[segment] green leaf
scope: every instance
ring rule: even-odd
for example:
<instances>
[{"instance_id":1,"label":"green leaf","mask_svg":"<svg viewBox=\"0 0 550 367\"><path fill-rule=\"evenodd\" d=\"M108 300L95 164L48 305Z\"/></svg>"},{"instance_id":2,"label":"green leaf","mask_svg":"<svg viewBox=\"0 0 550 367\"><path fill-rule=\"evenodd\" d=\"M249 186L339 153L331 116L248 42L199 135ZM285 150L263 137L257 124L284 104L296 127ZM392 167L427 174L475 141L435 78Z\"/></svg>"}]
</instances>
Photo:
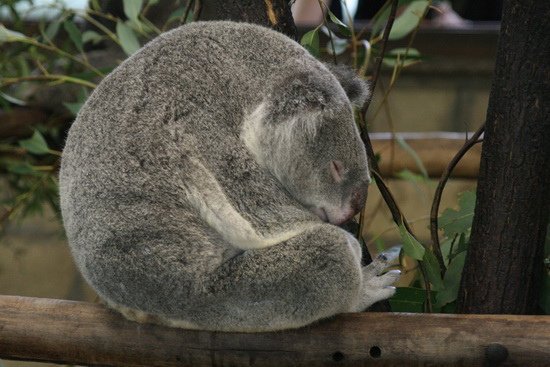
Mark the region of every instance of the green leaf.
<instances>
[{"instance_id":1,"label":"green leaf","mask_svg":"<svg viewBox=\"0 0 550 367\"><path fill-rule=\"evenodd\" d=\"M301 44L313 55L317 58L320 54L319 49L319 36L318 32L319 28L316 28L304 34L301 40Z\"/></svg>"},{"instance_id":2,"label":"green leaf","mask_svg":"<svg viewBox=\"0 0 550 367\"><path fill-rule=\"evenodd\" d=\"M428 280L432 285L432 289L435 291L439 291L445 288L444 282L441 277L441 269L437 260L435 256L431 250L426 250L424 256L423 261L426 269Z\"/></svg>"},{"instance_id":3,"label":"green leaf","mask_svg":"<svg viewBox=\"0 0 550 367\"><path fill-rule=\"evenodd\" d=\"M134 22L139 23L138 18L139 15L143 4L143 0L123 0L123 8L124 12L128 19Z\"/></svg>"},{"instance_id":4,"label":"green leaf","mask_svg":"<svg viewBox=\"0 0 550 367\"><path fill-rule=\"evenodd\" d=\"M425 178L428 178L428 174L426 169L422 161L418 155L415 151L401 136L397 136L396 140L397 140L398 145L404 150L412 157L415 162L416 165L422 174Z\"/></svg>"},{"instance_id":5,"label":"green leaf","mask_svg":"<svg viewBox=\"0 0 550 367\"><path fill-rule=\"evenodd\" d=\"M405 67L420 62L422 58L419 51L413 48L409 48L408 54L407 51L406 53L407 48L397 48L392 50L386 54L383 60L384 65L391 67L393 67L398 63ZM405 60L405 58L407 52L407 56Z\"/></svg>"},{"instance_id":6,"label":"green leaf","mask_svg":"<svg viewBox=\"0 0 550 367\"><path fill-rule=\"evenodd\" d=\"M443 281L444 285L444 289L438 292L436 296L436 306L441 307L456 300L460 284L462 272L465 260L466 254L465 250L457 255L455 257L450 263L447 270Z\"/></svg>"},{"instance_id":7,"label":"green leaf","mask_svg":"<svg viewBox=\"0 0 550 367\"><path fill-rule=\"evenodd\" d=\"M137 51L140 47L139 42L133 30L125 23L121 21L118 21L116 27L116 32L120 42L123 50L127 55L131 55Z\"/></svg>"},{"instance_id":8,"label":"green leaf","mask_svg":"<svg viewBox=\"0 0 550 367\"><path fill-rule=\"evenodd\" d=\"M87 31L85 31L82 35L82 41L84 44L90 42L94 43L92 44L96 44L101 41L105 38L98 33L94 31L90 30Z\"/></svg>"},{"instance_id":9,"label":"green leaf","mask_svg":"<svg viewBox=\"0 0 550 367\"><path fill-rule=\"evenodd\" d=\"M0 92L0 97L13 104L21 106L25 106L27 104L25 101L9 95L2 92Z\"/></svg>"},{"instance_id":10,"label":"green leaf","mask_svg":"<svg viewBox=\"0 0 550 367\"><path fill-rule=\"evenodd\" d=\"M345 24L339 19L329 10L328 9L328 13L331 20L334 24L336 24L340 32L344 35L349 37L350 35L351 37L351 32L348 26Z\"/></svg>"},{"instance_id":11,"label":"green leaf","mask_svg":"<svg viewBox=\"0 0 550 367\"><path fill-rule=\"evenodd\" d=\"M42 135L39 131L35 130L31 138L19 141L19 145L31 153L36 154L49 154L49 149L47 143Z\"/></svg>"},{"instance_id":12,"label":"green leaf","mask_svg":"<svg viewBox=\"0 0 550 367\"><path fill-rule=\"evenodd\" d=\"M82 88L79 94L76 102L66 102L62 104L71 112L73 116L76 116L88 97L88 92L86 88Z\"/></svg>"},{"instance_id":13,"label":"green leaf","mask_svg":"<svg viewBox=\"0 0 550 367\"><path fill-rule=\"evenodd\" d=\"M6 162L6 168L9 172L14 173L20 175L36 174L36 172L33 168L33 166L26 162Z\"/></svg>"},{"instance_id":14,"label":"green leaf","mask_svg":"<svg viewBox=\"0 0 550 367\"><path fill-rule=\"evenodd\" d=\"M60 25L60 21L57 20L50 23L49 23L44 32L46 36L49 40L53 40L57 34L59 30Z\"/></svg>"},{"instance_id":15,"label":"green leaf","mask_svg":"<svg viewBox=\"0 0 550 367\"><path fill-rule=\"evenodd\" d=\"M22 33L7 29L6 27L1 24L0 25L0 43L7 42L15 42L19 41L26 40L29 38L23 34Z\"/></svg>"},{"instance_id":16,"label":"green leaf","mask_svg":"<svg viewBox=\"0 0 550 367\"><path fill-rule=\"evenodd\" d=\"M397 173L396 172L396 177L414 183L425 182L429 180L424 176L419 174L416 174L412 172L407 169L405 169Z\"/></svg>"},{"instance_id":17,"label":"green leaf","mask_svg":"<svg viewBox=\"0 0 550 367\"><path fill-rule=\"evenodd\" d=\"M397 40L403 38L416 28L421 19L430 3L430 1L426 0L417 0L409 4L406 8L395 20L391 31L389 35L389 40Z\"/></svg>"},{"instance_id":18,"label":"green leaf","mask_svg":"<svg viewBox=\"0 0 550 367\"><path fill-rule=\"evenodd\" d=\"M454 237L454 235L459 235L463 233L467 234L470 231L472 224L475 206L476 196L475 192L463 192L459 199L459 210L456 210L448 208L439 216L439 227L445 232L445 236L450 237Z\"/></svg>"},{"instance_id":19,"label":"green leaf","mask_svg":"<svg viewBox=\"0 0 550 367\"><path fill-rule=\"evenodd\" d=\"M83 46L82 35L80 31L71 19L67 19L63 24L65 30L68 34L70 38L75 45L77 49L81 52L83 51Z\"/></svg>"},{"instance_id":20,"label":"green leaf","mask_svg":"<svg viewBox=\"0 0 550 367\"><path fill-rule=\"evenodd\" d=\"M425 290L420 288L406 287L398 287L394 296L391 298L389 300L392 312L412 312L419 313L424 312L424 306L426 294Z\"/></svg>"},{"instance_id":21,"label":"green leaf","mask_svg":"<svg viewBox=\"0 0 550 367\"><path fill-rule=\"evenodd\" d=\"M385 243L382 238L378 237L374 242L376 248L378 252L383 252L387 247Z\"/></svg>"},{"instance_id":22,"label":"green leaf","mask_svg":"<svg viewBox=\"0 0 550 367\"><path fill-rule=\"evenodd\" d=\"M326 47L328 55L340 55L344 53L348 47L349 45L349 41L350 40L333 37L332 40L333 41L329 40ZM334 44L334 53L333 50L333 46ZM334 42L332 46L331 42Z\"/></svg>"},{"instance_id":23,"label":"green leaf","mask_svg":"<svg viewBox=\"0 0 550 367\"><path fill-rule=\"evenodd\" d=\"M403 249L405 254L417 260L423 260L425 252L425 249L420 242L417 241L407 230L402 223L399 226L399 231L401 238L403 242Z\"/></svg>"},{"instance_id":24,"label":"green leaf","mask_svg":"<svg viewBox=\"0 0 550 367\"><path fill-rule=\"evenodd\" d=\"M375 35L384 29L386 23L388 19L391 7L391 2L387 0L380 9L374 16L372 20L373 27L372 28L372 34ZM416 0L399 0L398 4L398 8L409 3L410 3Z\"/></svg>"}]
</instances>

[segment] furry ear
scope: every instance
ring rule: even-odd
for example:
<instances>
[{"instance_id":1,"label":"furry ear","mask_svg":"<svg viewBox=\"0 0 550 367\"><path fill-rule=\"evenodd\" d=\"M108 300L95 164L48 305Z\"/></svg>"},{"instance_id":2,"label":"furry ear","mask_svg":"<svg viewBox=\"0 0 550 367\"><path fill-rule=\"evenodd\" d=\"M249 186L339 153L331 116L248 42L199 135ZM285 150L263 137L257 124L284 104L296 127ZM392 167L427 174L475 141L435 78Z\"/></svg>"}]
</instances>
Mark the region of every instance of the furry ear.
<instances>
[{"instance_id":1,"label":"furry ear","mask_svg":"<svg viewBox=\"0 0 550 367\"><path fill-rule=\"evenodd\" d=\"M309 72L298 72L280 79L274 83L270 92L268 110L274 121L283 118L296 116L305 112L321 111L327 107L331 100L330 91L330 87L325 80L315 73Z\"/></svg>"},{"instance_id":2,"label":"furry ear","mask_svg":"<svg viewBox=\"0 0 550 367\"><path fill-rule=\"evenodd\" d=\"M340 83L346 94L353 105L360 108L366 100L370 93L370 83L360 78L354 70L348 66L344 65L335 65L326 63L325 65L334 75Z\"/></svg>"}]
</instances>

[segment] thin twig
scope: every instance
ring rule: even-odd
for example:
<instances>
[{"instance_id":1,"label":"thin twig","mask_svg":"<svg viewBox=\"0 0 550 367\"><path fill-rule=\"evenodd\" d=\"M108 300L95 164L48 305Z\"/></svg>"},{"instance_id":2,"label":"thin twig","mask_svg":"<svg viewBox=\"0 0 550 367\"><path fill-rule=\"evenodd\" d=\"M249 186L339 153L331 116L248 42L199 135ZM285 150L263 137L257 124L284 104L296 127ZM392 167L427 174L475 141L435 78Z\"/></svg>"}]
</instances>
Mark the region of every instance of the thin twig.
<instances>
[{"instance_id":1,"label":"thin twig","mask_svg":"<svg viewBox=\"0 0 550 367\"><path fill-rule=\"evenodd\" d=\"M179 21L179 25L182 25L186 23L187 21L188 16L191 9L191 7L195 2L195 0L188 0L188 2L183 13L182 14Z\"/></svg>"},{"instance_id":2,"label":"thin twig","mask_svg":"<svg viewBox=\"0 0 550 367\"><path fill-rule=\"evenodd\" d=\"M47 75L29 76L9 78L4 78L0 83L0 87L2 87L18 83L25 81L43 81L64 82L68 82L80 85L91 88L96 88L96 84L85 80L65 75L49 74Z\"/></svg>"},{"instance_id":3,"label":"thin twig","mask_svg":"<svg viewBox=\"0 0 550 367\"><path fill-rule=\"evenodd\" d=\"M193 11L194 12L193 16L193 20L195 21L199 20L200 17L202 12L202 0L194 0L195 3Z\"/></svg>"},{"instance_id":4,"label":"thin twig","mask_svg":"<svg viewBox=\"0 0 550 367\"><path fill-rule=\"evenodd\" d=\"M337 65L337 59L335 50L333 33L330 28L327 22L327 15L329 10L323 0L318 0L318 2L321 12L323 16L323 24L326 28L330 39L330 43L332 48L333 64Z\"/></svg>"},{"instance_id":5,"label":"thin twig","mask_svg":"<svg viewBox=\"0 0 550 367\"><path fill-rule=\"evenodd\" d=\"M450 162L445 170L442 174L435 192L430 215L430 227L433 250L441 268L442 276L445 274L445 267L443 257L441 250L438 232L438 213L443 191L450 176L453 170L462 158L474 145L478 143L481 135L485 129L485 124L483 124L464 144Z\"/></svg>"},{"instance_id":6,"label":"thin twig","mask_svg":"<svg viewBox=\"0 0 550 367\"><path fill-rule=\"evenodd\" d=\"M362 117L363 121L366 121L366 113L372 101L373 94L380 72L383 59L386 49L390 32L394 22L398 3L398 0L393 0L392 3L388 20L385 27L383 35L381 48L380 52L377 58L371 82L371 92L362 107L361 112Z\"/></svg>"}]
</instances>

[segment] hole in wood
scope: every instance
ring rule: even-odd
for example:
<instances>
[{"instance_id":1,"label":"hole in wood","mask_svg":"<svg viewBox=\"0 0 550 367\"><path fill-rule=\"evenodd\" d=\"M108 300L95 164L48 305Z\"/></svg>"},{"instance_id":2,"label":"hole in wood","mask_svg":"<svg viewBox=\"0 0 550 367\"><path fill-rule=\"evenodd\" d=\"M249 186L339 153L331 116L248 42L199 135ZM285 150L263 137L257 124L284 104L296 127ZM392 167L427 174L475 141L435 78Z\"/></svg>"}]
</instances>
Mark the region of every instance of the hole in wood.
<instances>
[{"instance_id":1,"label":"hole in wood","mask_svg":"<svg viewBox=\"0 0 550 367\"><path fill-rule=\"evenodd\" d=\"M334 361L339 362L343 360L344 358L344 354L342 352L338 351L334 353L333 352L332 358Z\"/></svg>"},{"instance_id":2,"label":"hole in wood","mask_svg":"<svg viewBox=\"0 0 550 367\"><path fill-rule=\"evenodd\" d=\"M381 356L381 351L380 347L376 346L372 346L369 351L370 356L373 358L380 358Z\"/></svg>"}]
</instances>

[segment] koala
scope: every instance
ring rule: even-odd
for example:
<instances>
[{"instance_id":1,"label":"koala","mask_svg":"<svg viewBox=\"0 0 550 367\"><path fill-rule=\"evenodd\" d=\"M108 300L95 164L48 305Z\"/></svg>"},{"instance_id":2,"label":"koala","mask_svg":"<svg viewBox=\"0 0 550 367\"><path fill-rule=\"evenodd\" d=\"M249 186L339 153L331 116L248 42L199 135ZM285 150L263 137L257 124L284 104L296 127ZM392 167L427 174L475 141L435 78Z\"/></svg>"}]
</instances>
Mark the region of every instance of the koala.
<instances>
[{"instance_id":1,"label":"koala","mask_svg":"<svg viewBox=\"0 0 550 367\"><path fill-rule=\"evenodd\" d=\"M370 179L366 154L354 121L352 103L361 103L369 92L367 84L348 71L337 67L331 70L288 37L258 25L225 21L194 22L158 36L112 71L91 94L68 133L60 170L60 198L64 225L74 259L84 277L106 303L130 319L184 328L218 331L258 332L297 328L342 312L362 311L374 302L393 296L395 288L390 286L399 276L399 271L382 272L399 251L388 251L363 268L359 241L338 226L351 218L363 207Z\"/></svg>"}]
</instances>

